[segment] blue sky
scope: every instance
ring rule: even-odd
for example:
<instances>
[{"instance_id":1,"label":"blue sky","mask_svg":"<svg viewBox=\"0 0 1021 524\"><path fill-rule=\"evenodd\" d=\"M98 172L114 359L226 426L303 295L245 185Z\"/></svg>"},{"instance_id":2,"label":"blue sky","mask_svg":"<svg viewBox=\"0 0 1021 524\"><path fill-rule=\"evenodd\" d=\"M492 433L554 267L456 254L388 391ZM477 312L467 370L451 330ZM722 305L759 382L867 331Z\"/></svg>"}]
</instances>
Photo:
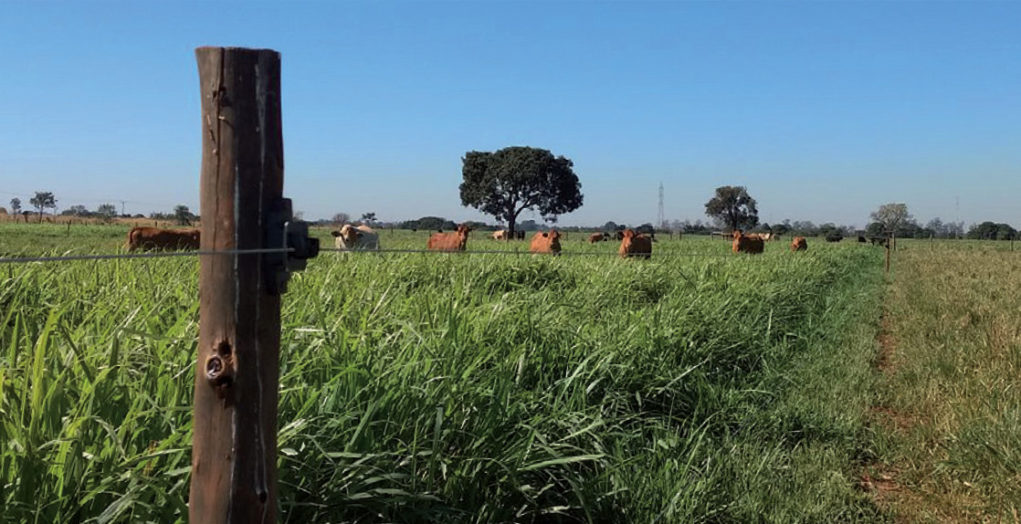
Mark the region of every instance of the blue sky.
<instances>
[{"instance_id":1,"label":"blue sky","mask_svg":"<svg viewBox=\"0 0 1021 524\"><path fill-rule=\"evenodd\" d=\"M461 157L467 150L492 150L511 145L541 146L575 161L586 205L561 219L563 224L640 223L656 219L658 183L664 182L667 219L704 219L704 205L717 185L745 185L757 199L762 220L802 219L863 225L881 202L906 202L917 219L1021 221L1021 3L965 2L756 2L752 3L618 2L366 2L202 3L0 1L0 46L5 56L0 77L0 205L36 190L53 190L61 207L125 201L128 212L168 210L180 202L197 209L200 150L198 84L194 48L203 45L266 47L282 52L285 192L309 218L374 211L385 221L437 214L459 220L486 218L459 203Z\"/></svg>"}]
</instances>

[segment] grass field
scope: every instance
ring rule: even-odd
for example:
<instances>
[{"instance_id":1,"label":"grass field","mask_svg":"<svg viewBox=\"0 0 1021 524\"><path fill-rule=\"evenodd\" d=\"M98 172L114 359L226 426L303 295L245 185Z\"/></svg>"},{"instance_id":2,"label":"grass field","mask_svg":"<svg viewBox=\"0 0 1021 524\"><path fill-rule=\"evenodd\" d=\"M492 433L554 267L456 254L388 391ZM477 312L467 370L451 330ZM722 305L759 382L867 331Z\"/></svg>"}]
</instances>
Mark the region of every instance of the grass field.
<instances>
[{"instance_id":1,"label":"grass field","mask_svg":"<svg viewBox=\"0 0 1021 524\"><path fill-rule=\"evenodd\" d=\"M616 242L589 245L572 235L565 243L565 251L606 251L608 257L548 257L473 255L322 255L295 277L284 301L279 446L282 517L286 522L357 521L545 522L550 521L822 521L883 520L892 514L858 485L864 463L886 452L870 423L877 389L886 378L873 370L883 293L882 250L851 243L810 242L809 253L792 254L778 241L759 257L730 255L728 242L699 238L658 242L654 253L696 254L641 261L616 259ZM194 357L198 314L195 258L15 265L0 269L0 492L6 521L179 521L186 518ZM76 227L0 225L2 254L109 252L122 245L126 227ZM383 247L420 248L426 233L386 232ZM468 249L525 248L472 237ZM923 249L908 242L905 253Z\"/></svg>"},{"instance_id":2,"label":"grass field","mask_svg":"<svg viewBox=\"0 0 1021 524\"><path fill-rule=\"evenodd\" d=\"M885 314L881 367L883 371L876 410L878 462L869 470L877 485L880 502L905 520L931 522L993 521L1014 522L1021 520L1021 253L1011 253L980 246L950 250L938 244L911 243L898 256Z\"/></svg>"}]
</instances>

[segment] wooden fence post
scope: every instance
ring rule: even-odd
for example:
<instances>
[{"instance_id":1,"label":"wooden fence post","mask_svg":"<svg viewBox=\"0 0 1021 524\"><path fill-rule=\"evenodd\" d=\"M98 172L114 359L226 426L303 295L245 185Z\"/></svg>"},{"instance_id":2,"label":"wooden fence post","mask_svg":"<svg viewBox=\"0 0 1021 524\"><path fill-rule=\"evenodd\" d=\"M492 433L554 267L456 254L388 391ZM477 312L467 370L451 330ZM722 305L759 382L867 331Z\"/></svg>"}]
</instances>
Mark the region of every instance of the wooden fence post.
<instances>
[{"instance_id":1,"label":"wooden fence post","mask_svg":"<svg viewBox=\"0 0 1021 524\"><path fill-rule=\"evenodd\" d=\"M193 443L189 514L190 523L270 523L276 521L276 419L278 395L280 326L280 295L269 291L261 254L200 256L200 321L195 382ZM283 168L280 96L280 56L276 51L235 48L203 47L196 49L201 95L202 158L200 188L201 250L257 249L267 247L267 217L282 195Z\"/></svg>"},{"instance_id":2,"label":"wooden fence post","mask_svg":"<svg viewBox=\"0 0 1021 524\"><path fill-rule=\"evenodd\" d=\"M891 249L889 243L887 243L885 251L886 251L885 256L885 272L888 276L890 268Z\"/></svg>"}]
</instances>

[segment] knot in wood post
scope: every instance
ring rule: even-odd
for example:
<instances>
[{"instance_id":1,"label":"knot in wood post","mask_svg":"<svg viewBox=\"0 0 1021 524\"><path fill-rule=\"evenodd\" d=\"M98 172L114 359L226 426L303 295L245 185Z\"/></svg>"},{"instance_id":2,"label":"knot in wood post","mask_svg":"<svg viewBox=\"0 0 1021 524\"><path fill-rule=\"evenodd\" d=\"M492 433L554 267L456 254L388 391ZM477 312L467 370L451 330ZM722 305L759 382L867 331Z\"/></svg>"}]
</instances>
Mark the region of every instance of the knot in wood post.
<instances>
[{"instance_id":1,"label":"knot in wood post","mask_svg":"<svg viewBox=\"0 0 1021 524\"><path fill-rule=\"evenodd\" d=\"M213 353L208 356L206 360L205 367L206 379L211 386L216 389L221 399L226 398L227 389L234 383L235 373L232 347L228 341L221 341L216 347Z\"/></svg>"}]
</instances>

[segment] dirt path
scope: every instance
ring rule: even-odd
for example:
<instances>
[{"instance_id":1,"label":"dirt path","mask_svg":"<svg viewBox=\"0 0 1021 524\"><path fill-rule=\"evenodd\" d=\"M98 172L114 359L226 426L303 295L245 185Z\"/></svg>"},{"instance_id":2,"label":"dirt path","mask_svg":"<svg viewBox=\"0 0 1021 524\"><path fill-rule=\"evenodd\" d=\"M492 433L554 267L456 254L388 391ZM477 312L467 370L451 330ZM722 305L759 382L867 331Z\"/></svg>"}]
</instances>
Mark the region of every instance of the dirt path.
<instances>
[{"instance_id":1,"label":"dirt path","mask_svg":"<svg viewBox=\"0 0 1021 524\"><path fill-rule=\"evenodd\" d=\"M908 490L897 481L899 470L895 467L874 460L865 466L860 482L862 489L872 494L877 505L887 511L894 505L900 506L899 500L914 497ZM891 324L888 311L885 307L879 322L880 327L876 339L879 350L874 365L877 371L885 376L896 374L895 340L890 328ZM908 432L915 424L915 418L908 414L902 413L888 406L877 404L870 407L869 424L880 431ZM907 516L898 516L895 521L906 522L913 520Z\"/></svg>"}]
</instances>

